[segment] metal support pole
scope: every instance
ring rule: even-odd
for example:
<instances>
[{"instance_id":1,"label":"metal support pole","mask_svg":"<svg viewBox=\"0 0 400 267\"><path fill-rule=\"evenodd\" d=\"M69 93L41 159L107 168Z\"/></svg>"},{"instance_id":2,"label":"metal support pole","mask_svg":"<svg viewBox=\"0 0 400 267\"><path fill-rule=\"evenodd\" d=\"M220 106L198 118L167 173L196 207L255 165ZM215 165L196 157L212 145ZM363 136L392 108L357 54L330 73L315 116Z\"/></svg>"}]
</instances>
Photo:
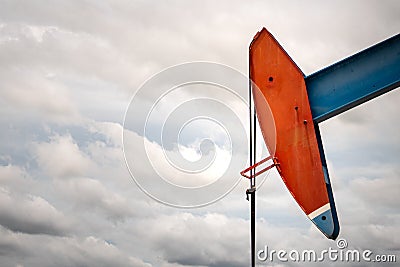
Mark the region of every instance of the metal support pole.
<instances>
[{"instance_id":1,"label":"metal support pole","mask_svg":"<svg viewBox=\"0 0 400 267\"><path fill-rule=\"evenodd\" d=\"M246 190L247 201L249 198L249 194L251 198L250 203L250 219L251 223L250 230L251 231L250 235L251 251L250 255L251 259L251 267L255 267L255 249L256 251L255 242L256 238L255 231L255 219L256 221L255 213L255 176L256 170L254 168L250 170L250 178L250 188ZM250 167L255 163L256 153L255 143L256 141L256 114L255 107L252 107L252 86L250 78L249 81L249 132L250 138L249 142L250 160ZM250 63L249 65L249 76L250 74Z\"/></svg>"}]
</instances>

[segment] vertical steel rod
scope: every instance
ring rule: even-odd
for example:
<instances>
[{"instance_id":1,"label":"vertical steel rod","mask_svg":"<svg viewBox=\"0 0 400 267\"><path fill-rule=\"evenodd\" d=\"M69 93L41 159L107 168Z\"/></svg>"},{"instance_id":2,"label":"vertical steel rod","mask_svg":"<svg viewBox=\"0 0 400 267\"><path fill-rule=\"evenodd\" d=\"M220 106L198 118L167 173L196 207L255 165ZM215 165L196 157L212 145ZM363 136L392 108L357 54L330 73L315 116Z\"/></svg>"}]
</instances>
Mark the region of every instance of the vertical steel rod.
<instances>
[{"instance_id":1,"label":"vertical steel rod","mask_svg":"<svg viewBox=\"0 0 400 267\"><path fill-rule=\"evenodd\" d=\"M249 80L249 132L250 138L249 142L250 160L250 167L255 163L256 153L255 143L256 141L256 118L255 107L256 106L252 107L252 85L250 77ZM246 193L251 195L250 208L250 216L251 226L250 225L251 234L250 232L251 238L251 267L255 267L255 249L256 251L255 242L256 237L255 234L255 177L250 179L250 191L246 192ZM255 167L254 169L250 171L251 176L256 173ZM250 57L249 59L249 77L250 75Z\"/></svg>"},{"instance_id":2,"label":"vertical steel rod","mask_svg":"<svg viewBox=\"0 0 400 267\"><path fill-rule=\"evenodd\" d=\"M255 169L254 167L253 172L254 177L252 179L252 183L253 183L252 187L251 208L251 235L252 243L252 267L256 267L255 266L256 257L255 259L256 247L256 196L256 177L255 175L256 171L256 167ZM256 115L255 104L253 107L253 159L254 163L257 162L256 155L256 132L257 134L256 128L257 124Z\"/></svg>"},{"instance_id":3,"label":"vertical steel rod","mask_svg":"<svg viewBox=\"0 0 400 267\"><path fill-rule=\"evenodd\" d=\"M253 134L252 129L253 131L252 120L253 119L252 112L252 92L250 74L250 57L249 60L249 92L248 96L249 106L249 154L250 166L254 165L253 164ZM251 223L250 230L250 245L251 249L250 254L251 267L255 267L255 265L253 257L253 225L253 198L254 200L253 194L251 194L250 209L250 219ZM251 190L253 183L253 179L249 179L250 187ZM249 196L249 188L246 193L247 195L247 199ZM250 170L250 175L252 175L254 170Z\"/></svg>"}]
</instances>

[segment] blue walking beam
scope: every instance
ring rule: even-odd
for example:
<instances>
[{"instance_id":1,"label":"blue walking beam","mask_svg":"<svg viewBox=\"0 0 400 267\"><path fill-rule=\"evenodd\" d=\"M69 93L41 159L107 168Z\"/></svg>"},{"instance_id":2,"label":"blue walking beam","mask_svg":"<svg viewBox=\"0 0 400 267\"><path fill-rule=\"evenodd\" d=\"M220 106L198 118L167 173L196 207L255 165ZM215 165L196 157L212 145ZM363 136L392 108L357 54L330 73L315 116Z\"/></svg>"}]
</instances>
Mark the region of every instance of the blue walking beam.
<instances>
[{"instance_id":1,"label":"blue walking beam","mask_svg":"<svg viewBox=\"0 0 400 267\"><path fill-rule=\"evenodd\" d=\"M314 122L319 123L361 104L400 86L400 33L386 40L319 71L305 78L309 101Z\"/></svg>"}]
</instances>

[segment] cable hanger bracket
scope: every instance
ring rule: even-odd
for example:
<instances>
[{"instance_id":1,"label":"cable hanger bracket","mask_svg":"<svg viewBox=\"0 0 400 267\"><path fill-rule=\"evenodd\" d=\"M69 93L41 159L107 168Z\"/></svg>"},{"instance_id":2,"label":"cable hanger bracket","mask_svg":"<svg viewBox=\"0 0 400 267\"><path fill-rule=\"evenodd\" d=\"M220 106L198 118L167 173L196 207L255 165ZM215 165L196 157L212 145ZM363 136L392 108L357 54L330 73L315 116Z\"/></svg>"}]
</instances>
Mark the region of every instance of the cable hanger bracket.
<instances>
[{"instance_id":1,"label":"cable hanger bracket","mask_svg":"<svg viewBox=\"0 0 400 267\"><path fill-rule=\"evenodd\" d=\"M244 177L248 179L252 179L261 174L274 167L277 167L278 172L280 172L280 164L277 158L275 157L269 156L265 158L253 165L252 165L239 173ZM263 164L269 160L271 160L272 158L273 163L265 167L261 170L252 174L247 174L248 172L252 173L250 172L255 169L257 167Z\"/></svg>"}]
</instances>

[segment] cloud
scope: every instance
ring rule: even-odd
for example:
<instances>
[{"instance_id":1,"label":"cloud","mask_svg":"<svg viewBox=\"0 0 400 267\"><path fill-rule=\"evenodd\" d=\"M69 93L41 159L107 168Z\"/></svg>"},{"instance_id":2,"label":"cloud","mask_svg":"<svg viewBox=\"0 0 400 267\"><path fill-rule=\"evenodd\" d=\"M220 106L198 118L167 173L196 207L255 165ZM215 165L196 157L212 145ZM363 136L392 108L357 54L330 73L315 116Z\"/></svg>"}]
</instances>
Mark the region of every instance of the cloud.
<instances>
[{"instance_id":1,"label":"cloud","mask_svg":"<svg viewBox=\"0 0 400 267\"><path fill-rule=\"evenodd\" d=\"M23 169L17 166L13 165L8 165L4 166L0 166L0 186L8 190L12 189L18 192L26 193L33 189L36 185L35 182L29 174Z\"/></svg>"},{"instance_id":2,"label":"cloud","mask_svg":"<svg viewBox=\"0 0 400 267\"><path fill-rule=\"evenodd\" d=\"M63 135L65 136L56 135L51 137L49 143L45 142L35 143L33 145L34 152L37 157L38 164L50 176L56 178L61 178L82 175L88 169L91 164L90 159L83 153L70 135Z\"/></svg>"},{"instance_id":3,"label":"cloud","mask_svg":"<svg viewBox=\"0 0 400 267\"><path fill-rule=\"evenodd\" d=\"M151 265L146 263L139 259L123 252L113 245L103 240L90 236L80 238L74 237L54 237L39 235L35 236L12 232L0 227L0 233L2 237L0 241L0 248L9 248L9 257L2 260L2 266L14 266L18 264L25 266L92 266L151 267Z\"/></svg>"},{"instance_id":4,"label":"cloud","mask_svg":"<svg viewBox=\"0 0 400 267\"><path fill-rule=\"evenodd\" d=\"M89 130L93 133L99 133L103 135L107 138L108 143L116 147L122 148L122 133L123 129L122 125L118 123L108 122L100 122L94 121L88 125Z\"/></svg>"},{"instance_id":5,"label":"cloud","mask_svg":"<svg viewBox=\"0 0 400 267\"><path fill-rule=\"evenodd\" d=\"M75 210L81 211L90 210L91 212L98 213L113 221L118 221L133 216L136 208L140 209L137 203L129 203L123 192L118 190L117 182L124 180L126 185L134 187L124 170L121 140L122 136L122 129L121 125L114 123L92 123L86 126L91 134L98 135L95 139L90 140L87 145L81 144L81 147L77 144L71 135L54 135L50 137L50 142L39 142L33 144L33 152L37 157L37 163L44 172L47 177L51 178L51 188L59 193L58 198L62 197L73 206ZM91 178L84 175L93 175L97 178Z\"/></svg>"},{"instance_id":6,"label":"cloud","mask_svg":"<svg viewBox=\"0 0 400 267\"><path fill-rule=\"evenodd\" d=\"M341 168L337 171L345 171L351 175L355 175L354 171L359 172L364 168L373 171L369 166L389 165L393 166L397 166L396 156L400 152L399 147L397 134L400 130L399 124L395 123L398 119L398 102L400 99L399 89L398 88L379 97L365 103L334 118L324 122L320 127L325 150L327 158L337 166Z\"/></svg>"},{"instance_id":7,"label":"cloud","mask_svg":"<svg viewBox=\"0 0 400 267\"><path fill-rule=\"evenodd\" d=\"M133 68L132 63L124 59L120 53L105 39L87 32L72 31L52 25L27 25L23 23L15 23L11 22L3 25L0 29L3 36L0 45L2 48L0 55L2 59L0 66L6 66L20 69L23 72L28 72L29 67L37 68L37 77L41 74L50 80L65 82L69 75L76 75L89 78L98 78L113 82L117 82L128 85L131 79L129 70ZM62 64L58 64L61 60Z\"/></svg>"},{"instance_id":8,"label":"cloud","mask_svg":"<svg viewBox=\"0 0 400 267\"><path fill-rule=\"evenodd\" d=\"M0 217L0 224L13 231L31 234L63 235L69 231L71 225L68 219L60 212L48 202L39 196L27 195L21 195L23 196L16 195L4 188L0 188L0 206L1 210Z\"/></svg>"},{"instance_id":9,"label":"cloud","mask_svg":"<svg viewBox=\"0 0 400 267\"><path fill-rule=\"evenodd\" d=\"M0 11L0 165L0 237L0 260L3 266L162 266L168 267L199 266L245 266L249 259L249 233L248 206L244 192L249 183L243 179L236 190L215 204L195 210L177 210L164 206L148 197L133 183L125 166L122 150L122 119L132 92L150 76L168 66L194 60L217 61L247 72L248 46L253 35L264 25L273 33L304 72L308 74L397 33L400 25L398 1L338 1L332 2L254 1L247 5L239 1L190 3L180 2L159 3L121 0L110 3L94 1L3 1ZM398 253L400 245L396 237L400 223L397 201L399 148L398 143L398 94L396 90L358 109L323 124L321 128L341 225L341 237L346 237L351 247L363 247L378 251ZM336 243L325 239L300 210L277 176L271 176L259 191L257 233L258 247L323 249ZM153 178L142 158L137 167L137 174L151 182ZM130 142L144 143L143 135L129 131ZM157 157L164 151L155 143L152 152ZM247 147L247 142L243 140L243 152ZM291 265L274 262L276 266ZM236 171L231 179L238 179Z\"/></svg>"},{"instance_id":10,"label":"cloud","mask_svg":"<svg viewBox=\"0 0 400 267\"><path fill-rule=\"evenodd\" d=\"M247 243L248 236L247 221L240 219L229 218L224 215L220 214L211 213L204 216L195 216L189 213L181 213L168 216L160 216L159 218L143 221L143 227L146 226L153 231L145 233L146 237L157 250L162 252L163 258L169 262L186 266L241 266L246 265L248 256ZM163 227L158 227L159 221L163 221Z\"/></svg>"},{"instance_id":11,"label":"cloud","mask_svg":"<svg viewBox=\"0 0 400 267\"><path fill-rule=\"evenodd\" d=\"M18 118L22 113L26 117L40 117L52 122L63 123L73 122L81 119L76 108L69 96L68 89L62 84L45 77L44 75L33 70L14 69L10 68L0 70L0 77L2 80L2 86L0 90L0 94L2 98L3 105L2 110Z\"/></svg>"},{"instance_id":12,"label":"cloud","mask_svg":"<svg viewBox=\"0 0 400 267\"><path fill-rule=\"evenodd\" d=\"M32 234L64 235L70 233L73 227L73 221L41 196L36 194L41 194L38 182L33 179L26 171L17 166L8 165L6 166L0 166L0 224L5 227L13 231Z\"/></svg>"},{"instance_id":13,"label":"cloud","mask_svg":"<svg viewBox=\"0 0 400 267\"><path fill-rule=\"evenodd\" d=\"M400 173L398 169L397 172L393 172L391 175L383 171L379 178L371 179L361 177L356 179L352 180L350 184L352 191L356 193L361 195L365 200L367 205L375 204L372 206L378 207L387 208L391 207L396 209L398 204L400 200L400 196L396 193L400 187L400 182L398 178Z\"/></svg>"},{"instance_id":14,"label":"cloud","mask_svg":"<svg viewBox=\"0 0 400 267\"><path fill-rule=\"evenodd\" d=\"M102 183L97 180L88 178L72 178L67 180L55 181L58 192L66 196L69 202L73 203L80 210L89 210L92 212L100 211L108 218L115 220L120 220L133 215L134 213L134 208L138 205L128 203L127 199L120 195L106 188Z\"/></svg>"}]
</instances>

